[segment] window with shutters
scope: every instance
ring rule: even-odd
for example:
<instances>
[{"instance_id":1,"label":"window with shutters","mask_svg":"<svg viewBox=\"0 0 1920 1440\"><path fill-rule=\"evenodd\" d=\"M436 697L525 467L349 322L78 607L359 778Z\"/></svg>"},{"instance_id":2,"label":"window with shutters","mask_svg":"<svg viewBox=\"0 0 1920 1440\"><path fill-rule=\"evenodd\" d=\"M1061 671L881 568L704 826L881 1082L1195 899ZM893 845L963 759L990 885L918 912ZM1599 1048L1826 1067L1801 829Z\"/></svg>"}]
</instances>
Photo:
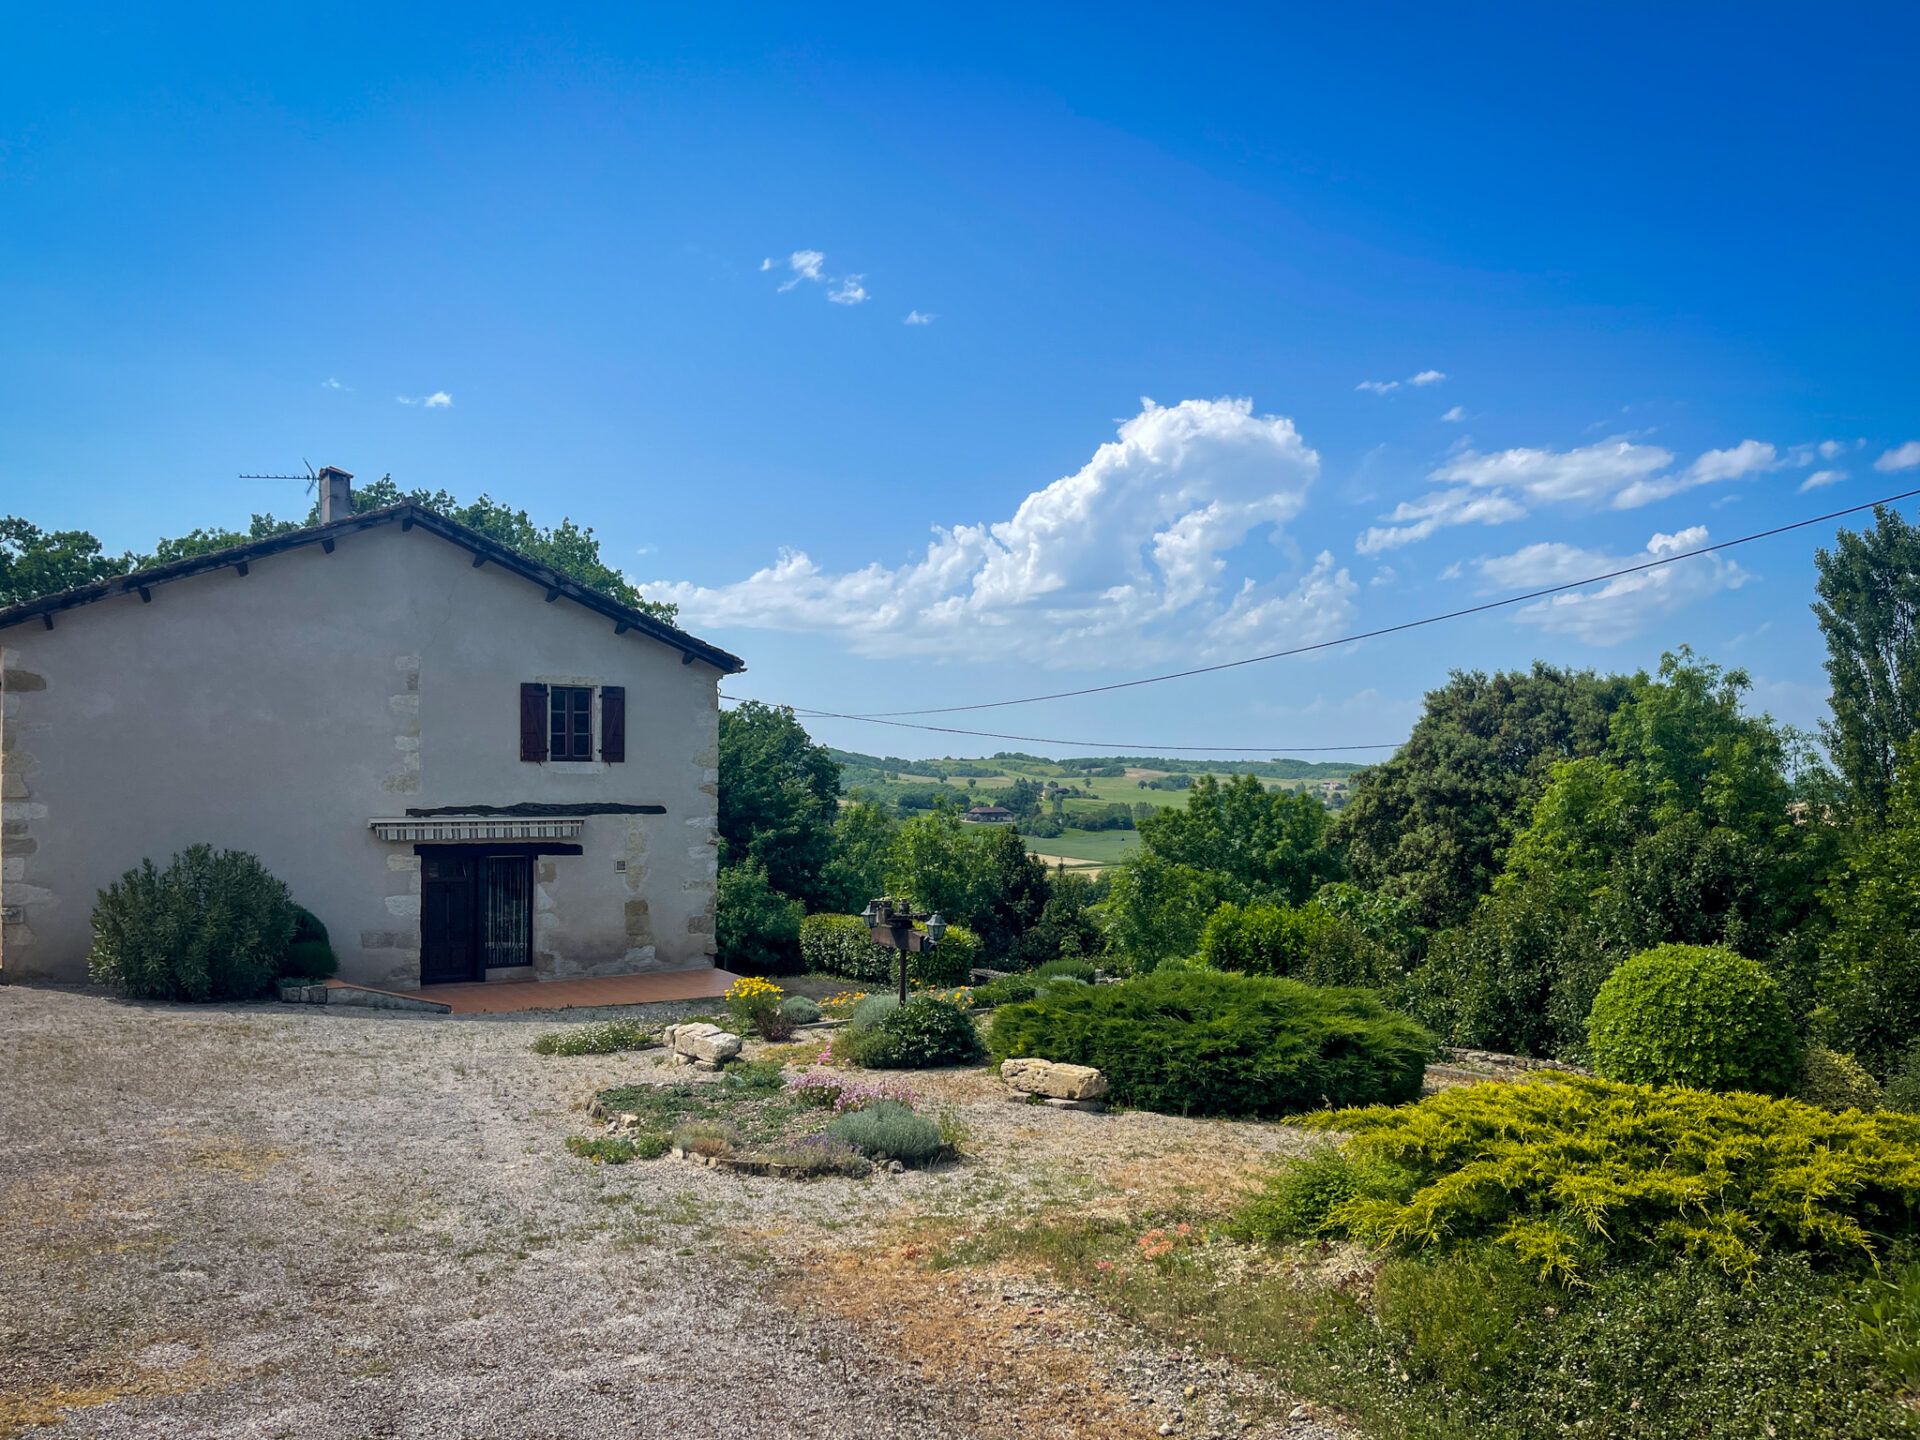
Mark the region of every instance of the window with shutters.
<instances>
[{"instance_id":1,"label":"window with shutters","mask_svg":"<svg viewBox=\"0 0 1920 1440\"><path fill-rule=\"evenodd\" d=\"M549 730L548 759L557 761L588 760L593 758L592 733L592 689L588 687L554 686L549 689Z\"/></svg>"},{"instance_id":2,"label":"window with shutters","mask_svg":"<svg viewBox=\"0 0 1920 1440\"><path fill-rule=\"evenodd\" d=\"M520 686L520 759L529 763L594 761L596 733L598 729L598 760L611 763L625 762L626 725L625 688L616 686L554 685L527 681Z\"/></svg>"}]
</instances>

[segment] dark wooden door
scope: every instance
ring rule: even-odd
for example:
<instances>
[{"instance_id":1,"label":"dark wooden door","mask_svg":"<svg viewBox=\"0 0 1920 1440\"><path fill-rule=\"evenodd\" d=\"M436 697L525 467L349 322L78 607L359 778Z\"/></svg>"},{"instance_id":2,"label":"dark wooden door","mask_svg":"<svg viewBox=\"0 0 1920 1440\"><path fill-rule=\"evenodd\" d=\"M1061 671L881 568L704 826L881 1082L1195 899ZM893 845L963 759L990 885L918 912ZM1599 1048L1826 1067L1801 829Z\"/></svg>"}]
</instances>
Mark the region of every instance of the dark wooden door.
<instances>
[{"instance_id":1,"label":"dark wooden door","mask_svg":"<svg viewBox=\"0 0 1920 1440\"><path fill-rule=\"evenodd\" d=\"M428 855L423 864L421 955L421 984L432 984L482 979L476 942L476 857L461 855Z\"/></svg>"}]
</instances>

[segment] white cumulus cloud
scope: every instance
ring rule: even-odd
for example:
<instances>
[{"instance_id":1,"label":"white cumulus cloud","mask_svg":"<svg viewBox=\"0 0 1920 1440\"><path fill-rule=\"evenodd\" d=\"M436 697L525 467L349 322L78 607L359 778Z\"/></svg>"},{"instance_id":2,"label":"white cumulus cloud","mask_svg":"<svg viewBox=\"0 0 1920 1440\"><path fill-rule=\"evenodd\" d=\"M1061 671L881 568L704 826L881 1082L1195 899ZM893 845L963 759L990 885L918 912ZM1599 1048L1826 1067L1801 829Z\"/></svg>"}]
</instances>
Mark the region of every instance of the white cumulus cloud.
<instances>
[{"instance_id":1,"label":"white cumulus cloud","mask_svg":"<svg viewBox=\"0 0 1920 1440\"><path fill-rule=\"evenodd\" d=\"M1443 422L1454 423L1464 422L1467 416L1463 406L1455 405L1445 412L1440 417Z\"/></svg>"},{"instance_id":2,"label":"white cumulus cloud","mask_svg":"<svg viewBox=\"0 0 1920 1440\"><path fill-rule=\"evenodd\" d=\"M1356 385L1356 391L1384 394L1388 393L1399 388L1401 382L1394 380L1387 381L1371 380L1364 380Z\"/></svg>"},{"instance_id":3,"label":"white cumulus cloud","mask_svg":"<svg viewBox=\"0 0 1920 1440\"><path fill-rule=\"evenodd\" d=\"M397 403L408 406L416 406L432 409L453 407L453 398L449 392L441 390L422 396L415 397L403 396L395 396Z\"/></svg>"},{"instance_id":4,"label":"white cumulus cloud","mask_svg":"<svg viewBox=\"0 0 1920 1440\"><path fill-rule=\"evenodd\" d=\"M1442 382L1447 378L1444 372L1436 369L1426 369L1410 377L1407 383L1416 387L1423 387Z\"/></svg>"},{"instance_id":5,"label":"white cumulus cloud","mask_svg":"<svg viewBox=\"0 0 1920 1440\"><path fill-rule=\"evenodd\" d=\"M902 322L910 326L925 326L930 325L938 318L936 314L911 309Z\"/></svg>"},{"instance_id":6,"label":"white cumulus cloud","mask_svg":"<svg viewBox=\"0 0 1920 1440\"><path fill-rule=\"evenodd\" d=\"M1798 488L1798 493L1803 493L1839 482L1846 478L1845 472L1834 469L1822 469L1809 474Z\"/></svg>"},{"instance_id":7,"label":"white cumulus cloud","mask_svg":"<svg viewBox=\"0 0 1920 1440\"><path fill-rule=\"evenodd\" d=\"M1360 554L1374 554L1426 539L1442 527L1469 524L1495 525L1523 518L1528 512L1522 504L1500 491L1482 492L1467 487L1433 491L1415 501L1403 502L1383 518L1387 524L1369 528L1355 543Z\"/></svg>"},{"instance_id":8,"label":"white cumulus cloud","mask_svg":"<svg viewBox=\"0 0 1920 1440\"><path fill-rule=\"evenodd\" d=\"M864 277L856 274L840 278L829 292L827 298L830 302L845 305L856 305L864 302L870 297L862 283Z\"/></svg>"},{"instance_id":9,"label":"white cumulus cloud","mask_svg":"<svg viewBox=\"0 0 1920 1440\"><path fill-rule=\"evenodd\" d=\"M826 278L824 274L825 253L817 250L804 249L791 252L787 262L791 275L778 287L781 292L786 292L805 282L821 282ZM773 262L769 260L762 263L762 271L773 269Z\"/></svg>"},{"instance_id":10,"label":"white cumulus cloud","mask_svg":"<svg viewBox=\"0 0 1920 1440\"><path fill-rule=\"evenodd\" d=\"M1750 576L1737 565L1716 553L1622 576L1600 584L1547 597L1514 611L1515 620L1592 644L1609 645L1624 641L1691 605L1744 583ZM1531 544L1507 555L1481 559L1472 563L1483 593L1538 589L1694 550L1709 542L1707 528L1696 526L1671 534L1655 533L1641 553L1619 556L1557 542Z\"/></svg>"},{"instance_id":11,"label":"white cumulus cloud","mask_svg":"<svg viewBox=\"0 0 1920 1440\"><path fill-rule=\"evenodd\" d=\"M1301 509L1320 462L1288 418L1256 414L1249 399L1222 399L1161 406L1148 401L1080 469L1026 495L1007 520L936 528L922 556L895 567L875 562L854 570L831 572L797 549L739 581L714 586L654 581L642 587L650 597L675 603L692 627L744 627L836 633L863 655L987 659L1016 655L1063 665L1110 665L1119 644L1130 661L1332 638L1348 625L1358 587L1347 570L1324 551L1294 574L1271 544L1241 553L1258 536L1272 541Z\"/></svg>"}]
</instances>

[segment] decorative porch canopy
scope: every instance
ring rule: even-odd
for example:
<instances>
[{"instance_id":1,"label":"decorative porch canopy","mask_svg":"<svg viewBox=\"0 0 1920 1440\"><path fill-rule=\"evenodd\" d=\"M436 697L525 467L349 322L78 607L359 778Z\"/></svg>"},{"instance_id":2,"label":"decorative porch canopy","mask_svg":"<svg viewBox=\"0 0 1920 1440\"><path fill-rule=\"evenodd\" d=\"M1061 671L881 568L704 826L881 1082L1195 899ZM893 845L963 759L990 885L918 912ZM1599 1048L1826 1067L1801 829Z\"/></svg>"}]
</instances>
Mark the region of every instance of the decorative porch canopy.
<instances>
[{"instance_id":1,"label":"decorative porch canopy","mask_svg":"<svg viewBox=\"0 0 1920 1440\"><path fill-rule=\"evenodd\" d=\"M574 839L581 834L585 816L548 816L448 815L430 817L369 819L369 827L381 841L445 843Z\"/></svg>"}]
</instances>

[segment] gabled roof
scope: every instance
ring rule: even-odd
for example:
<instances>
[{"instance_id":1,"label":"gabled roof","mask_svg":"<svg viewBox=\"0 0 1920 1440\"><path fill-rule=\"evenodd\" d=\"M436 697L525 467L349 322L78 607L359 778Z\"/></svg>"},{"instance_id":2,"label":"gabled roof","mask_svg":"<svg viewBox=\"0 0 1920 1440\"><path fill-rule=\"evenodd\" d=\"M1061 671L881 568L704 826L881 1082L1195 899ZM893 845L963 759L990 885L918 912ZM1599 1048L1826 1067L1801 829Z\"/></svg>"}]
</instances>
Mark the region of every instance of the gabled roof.
<instances>
[{"instance_id":1,"label":"gabled roof","mask_svg":"<svg viewBox=\"0 0 1920 1440\"><path fill-rule=\"evenodd\" d=\"M550 603L563 597L612 619L616 635L633 630L681 651L684 662L700 659L731 675L746 668L738 657L584 585L539 562L424 507L403 503L82 586L0 609L0 630L38 619L50 630L60 612L117 596L138 593L145 599L153 588L190 576L230 568L244 569L253 560L316 544L330 552L340 538L397 521L404 531L418 526L473 553L475 568L490 562L543 588Z\"/></svg>"}]
</instances>

